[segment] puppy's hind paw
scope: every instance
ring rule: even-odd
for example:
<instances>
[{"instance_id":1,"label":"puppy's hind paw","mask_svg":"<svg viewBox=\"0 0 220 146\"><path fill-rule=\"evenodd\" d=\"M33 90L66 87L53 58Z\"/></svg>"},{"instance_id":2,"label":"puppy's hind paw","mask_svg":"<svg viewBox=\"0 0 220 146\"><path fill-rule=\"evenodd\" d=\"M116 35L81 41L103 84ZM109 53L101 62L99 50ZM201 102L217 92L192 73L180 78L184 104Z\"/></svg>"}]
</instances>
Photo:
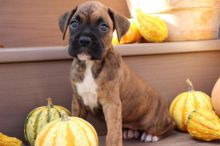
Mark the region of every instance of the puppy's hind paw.
<instances>
[{"instance_id":1,"label":"puppy's hind paw","mask_svg":"<svg viewBox=\"0 0 220 146\"><path fill-rule=\"evenodd\" d=\"M140 139L141 141L147 143L152 142L156 142L160 139L159 138L158 136L153 136L149 134L147 134L144 132L143 132Z\"/></svg>"},{"instance_id":2,"label":"puppy's hind paw","mask_svg":"<svg viewBox=\"0 0 220 146\"><path fill-rule=\"evenodd\" d=\"M134 139L138 139L139 138L141 133L140 132L140 131L133 130L127 129L129 130L123 130L123 139L128 140Z\"/></svg>"},{"instance_id":3,"label":"puppy's hind paw","mask_svg":"<svg viewBox=\"0 0 220 146\"><path fill-rule=\"evenodd\" d=\"M153 136L152 138L152 142L156 142L159 141L159 137L157 136Z\"/></svg>"}]
</instances>

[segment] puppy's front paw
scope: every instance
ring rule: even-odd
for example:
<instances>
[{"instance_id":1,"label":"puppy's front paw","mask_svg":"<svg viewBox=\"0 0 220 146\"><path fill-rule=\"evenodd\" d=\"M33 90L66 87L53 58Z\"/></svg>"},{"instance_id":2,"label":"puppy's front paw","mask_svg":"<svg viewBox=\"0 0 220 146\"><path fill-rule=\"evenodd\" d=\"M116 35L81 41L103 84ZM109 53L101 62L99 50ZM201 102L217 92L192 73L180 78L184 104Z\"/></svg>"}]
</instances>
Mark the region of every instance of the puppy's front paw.
<instances>
[{"instance_id":1,"label":"puppy's front paw","mask_svg":"<svg viewBox=\"0 0 220 146\"><path fill-rule=\"evenodd\" d=\"M156 142L160 139L159 138L158 136L154 136L149 134L147 134L144 132L143 132L140 139L142 142L147 142L145 143L152 142Z\"/></svg>"}]
</instances>

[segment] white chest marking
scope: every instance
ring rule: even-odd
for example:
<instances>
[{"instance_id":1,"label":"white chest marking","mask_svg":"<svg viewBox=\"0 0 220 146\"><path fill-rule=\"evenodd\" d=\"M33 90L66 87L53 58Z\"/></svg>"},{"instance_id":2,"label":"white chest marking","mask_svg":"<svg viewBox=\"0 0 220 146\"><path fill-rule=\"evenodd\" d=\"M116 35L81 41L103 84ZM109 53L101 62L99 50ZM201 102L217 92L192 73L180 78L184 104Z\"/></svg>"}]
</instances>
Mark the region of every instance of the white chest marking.
<instances>
[{"instance_id":1,"label":"white chest marking","mask_svg":"<svg viewBox=\"0 0 220 146\"><path fill-rule=\"evenodd\" d=\"M97 95L96 88L97 90L97 85L93 77L91 69L93 64L93 62L91 61L86 61L86 68L84 76L84 78L83 82L76 83L77 90L79 95L80 95L83 100L84 104L88 106L92 109L97 106Z\"/></svg>"}]
</instances>

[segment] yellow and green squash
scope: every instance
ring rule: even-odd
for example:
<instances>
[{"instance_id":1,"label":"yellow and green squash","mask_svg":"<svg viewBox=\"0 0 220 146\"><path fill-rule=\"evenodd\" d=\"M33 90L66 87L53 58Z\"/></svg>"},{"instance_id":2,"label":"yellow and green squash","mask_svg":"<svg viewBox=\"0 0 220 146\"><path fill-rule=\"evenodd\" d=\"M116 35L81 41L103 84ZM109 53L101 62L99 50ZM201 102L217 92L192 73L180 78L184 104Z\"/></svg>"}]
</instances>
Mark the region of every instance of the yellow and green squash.
<instances>
[{"instance_id":1,"label":"yellow and green squash","mask_svg":"<svg viewBox=\"0 0 220 146\"><path fill-rule=\"evenodd\" d=\"M202 108L202 109L211 110L211 111L213 110L211 102L211 98L206 94L200 91L195 91L192 83L188 78L186 82L187 82L189 90L178 95L171 103L169 111L172 118L173 118L177 125L177 128L182 131L187 131L187 129L186 122L189 115L192 111Z\"/></svg>"},{"instance_id":2,"label":"yellow and green squash","mask_svg":"<svg viewBox=\"0 0 220 146\"><path fill-rule=\"evenodd\" d=\"M98 137L96 132L92 125L90 124L86 121L80 118L76 117L69 117L65 114L67 113L62 113L62 118L55 120L50 123L41 131L37 137L35 144L35 146L98 146Z\"/></svg>"}]
</instances>

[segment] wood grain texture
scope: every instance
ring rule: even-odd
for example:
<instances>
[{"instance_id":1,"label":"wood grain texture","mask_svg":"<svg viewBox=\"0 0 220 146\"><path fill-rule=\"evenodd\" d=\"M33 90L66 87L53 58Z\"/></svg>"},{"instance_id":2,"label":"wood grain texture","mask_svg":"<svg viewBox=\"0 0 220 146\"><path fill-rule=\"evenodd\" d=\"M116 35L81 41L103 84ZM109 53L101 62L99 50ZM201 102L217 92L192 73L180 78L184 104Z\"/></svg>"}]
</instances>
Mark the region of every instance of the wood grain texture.
<instances>
[{"instance_id":1,"label":"wood grain texture","mask_svg":"<svg viewBox=\"0 0 220 146\"><path fill-rule=\"evenodd\" d=\"M70 86L69 77L70 66L72 61L70 60L64 60L62 61L26 62L27 63L10 63L0 64L0 118L1 116L0 125L0 131L13 136L23 139L23 124L27 114L34 108L38 106L45 105L45 99L49 96L54 97L54 103L57 104L62 105L70 109L72 91ZM168 54L137 56L124 57L125 60L129 65L133 69L146 81L148 81L154 88L160 92L162 96L170 102L175 96L181 92L186 91L187 87L185 83L185 78L190 78L193 82L196 89L210 94L215 82L220 75L220 51L213 52L208 52L187 53L173 54ZM102 135L106 133L105 124L90 117L89 120L96 128L99 134Z\"/></svg>"},{"instance_id":2,"label":"wood grain texture","mask_svg":"<svg viewBox=\"0 0 220 146\"><path fill-rule=\"evenodd\" d=\"M4 45L4 47L17 47L50 46L63 45L67 42L62 41L62 37L58 27L58 17L65 12L70 10L80 3L87 0L45 0L47 1L41 0L32 1L28 0L23 0L19 1L13 0L0 0L0 44ZM127 16L129 15L128 9L125 0L111 0L111 2L107 0L98 0L101 2L113 8L118 11Z\"/></svg>"},{"instance_id":3,"label":"wood grain texture","mask_svg":"<svg viewBox=\"0 0 220 146\"><path fill-rule=\"evenodd\" d=\"M220 75L220 51L216 52L208 52L186 53L177 54L155 55L146 56L126 57L125 59L127 63L131 66L131 68L138 72L143 79L147 81L159 91L163 97L165 97L169 102L180 93L188 90L185 80L188 78L190 78L194 84L195 89L202 91L210 95L215 82Z\"/></svg>"}]
</instances>

